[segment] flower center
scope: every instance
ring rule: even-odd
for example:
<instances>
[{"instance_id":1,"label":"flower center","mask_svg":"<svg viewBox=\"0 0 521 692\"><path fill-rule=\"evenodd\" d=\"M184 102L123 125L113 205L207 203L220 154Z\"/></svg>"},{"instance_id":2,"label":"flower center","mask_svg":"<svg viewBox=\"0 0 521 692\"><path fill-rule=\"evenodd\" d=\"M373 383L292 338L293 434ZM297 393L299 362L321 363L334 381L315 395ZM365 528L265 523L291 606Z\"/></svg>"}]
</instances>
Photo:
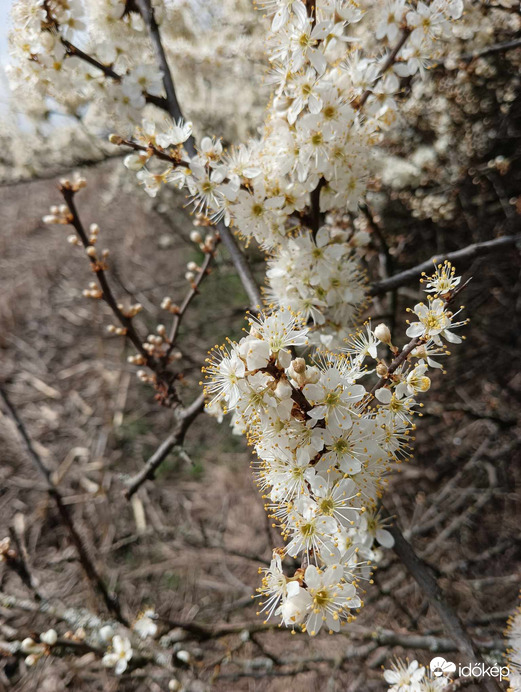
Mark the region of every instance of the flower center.
<instances>
[{"instance_id":1,"label":"flower center","mask_svg":"<svg viewBox=\"0 0 521 692\"><path fill-rule=\"evenodd\" d=\"M334 506L334 501L330 498L325 498L320 504L320 509L322 513L330 516L333 514Z\"/></svg>"},{"instance_id":2,"label":"flower center","mask_svg":"<svg viewBox=\"0 0 521 692\"><path fill-rule=\"evenodd\" d=\"M315 528L313 523L310 522L305 524L301 527L301 532L303 537L307 538L311 537L314 533L315 532Z\"/></svg>"},{"instance_id":3,"label":"flower center","mask_svg":"<svg viewBox=\"0 0 521 692\"><path fill-rule=\"evenodd\" d=\"M331 600L326 589L321 589L314 594L313 600L314 606L319 607L317 608L322 608L328 604Z\"/></svg>"},{"instance_id":4,"label":"flower center","mask_svg":"<svg viewBox=\"0 0 521 692\"><path fill-rule=\"evenodd\" d=\"M337 406L340 400L340 394L336 391L332 391L334 392L329 392L326 396L324 400L324 403L328 406Z\"/></svg>"}]
</instances>

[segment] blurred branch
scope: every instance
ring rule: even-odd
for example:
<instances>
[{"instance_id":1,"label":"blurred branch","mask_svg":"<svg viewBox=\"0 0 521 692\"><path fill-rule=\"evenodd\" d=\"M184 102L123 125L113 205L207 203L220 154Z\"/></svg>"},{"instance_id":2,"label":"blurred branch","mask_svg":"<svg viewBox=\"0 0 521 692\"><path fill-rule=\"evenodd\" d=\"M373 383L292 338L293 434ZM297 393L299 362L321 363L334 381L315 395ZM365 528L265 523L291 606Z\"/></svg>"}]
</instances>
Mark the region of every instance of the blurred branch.
<instances>
[{"instance_id":1,"label":"blurred branch","mask_svg":"<svg viewBox=\"0 0 521 692\"><path fill-rule=\"evenodd\" d=\"M181 447L187 431L195 419L204 409L205 400L204 394L200 394L189 407L177 413L177 420L173 432L169 435L148 460L142 470L131 479L124 494L126 499L130 499L139 488L145 481L154 477L155 472L158 467L173 449L175 447Z\"/></svg>"},{"instance_id":2,"label":"blurred branch","mask_svg":"<svg viewBox=\"0 0 521 692\"><path fill-rule=\"evenodd\" d=\"M422 272L432 272L434 266L447 260L451 262L455 262L467 264L478 257L502 251L521 242L521 234L507 236L479 243L475 243L456 251L449 253L434 256L418 265L409 269L403 271L387 279L372 285L368 292L372 296L380 295L415 281L417 281Z\"/></svg>"},{"instance_id":3,"label":"blurred branch","mask_svg":"<svg viewBox=\"0 0 521 692\"><path fill-rule=\"evenodd\" d=\"M470 62L481 57L502 52L506 52L516 48L521 47L521 38L506 42L494 44L483 49L474 51L470 53L462 55L458 57L458 61Z\"/></svg>"},{"instance_id":4,"label":"blurred branch","mask_svg":"<svg viewBox=\"0 0 521 692\"><path fill-rule=\"evenodd\" d=\"M126 155L124 152L116 151L113 153L106 152L98 158L89 158L79 159L75 162L65 163L56 168L47 169L30 177L20 177L9 180L4 180L0 181L0 189L36 183L39 181L48 180L69 174L73 169L82 168L88 168L95 167L115 159L119 159Z\"/></svg>"},{"instance_id":5,"label":"blurred branch","mask_svg":"<svg viewBox=\"0 0 521 692\"><path fill-rule=\"evenodd\" d=\"M51 474L36 451L29 435L15 408L11 402L4 388L0 385L0 397L3 401L9 415L15 424L21 439L34 466L45 481L49 497L54 501L63 522L76 549L82 567L95 591L99 592L109 612L113 614L120 623L127 624L126 620L123 616L117 598L109 593L103 580L90 557L84 542L74 524L70 511L64 501L62 494L54 483Z\"/></svg>"}]
</instances>

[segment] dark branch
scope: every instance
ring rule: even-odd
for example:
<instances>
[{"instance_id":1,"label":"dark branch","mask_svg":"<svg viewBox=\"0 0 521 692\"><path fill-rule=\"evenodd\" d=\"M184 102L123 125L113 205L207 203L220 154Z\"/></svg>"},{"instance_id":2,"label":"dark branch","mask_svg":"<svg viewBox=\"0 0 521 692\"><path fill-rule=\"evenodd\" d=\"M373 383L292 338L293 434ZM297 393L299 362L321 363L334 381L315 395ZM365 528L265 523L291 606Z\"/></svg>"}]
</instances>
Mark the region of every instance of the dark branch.
<instances>
[{"instance_id":1,"label":"dark branch","mask_svg":"<svg viewBox=\"0 0 521 692\"><path fill-rule=\"evenodd\" d=\"M114 295L107 277L103 264L96 255L88 255L92 267L102 292L103 298L117 319L125 330L125 334L139 353L147 367L154 372L156 379L156 384L161 385L161 401L170 406L181 404L174 386L175 374L167 371L167 361L161 362L149 354L144 347L142 339L136 329L131 317L125 315L119 306L118 302ZM74 228L85 249L96 247L90 241L82 223L76 207L74 198L76 193L74 186L67 181L60 185L60 190L70 211L70 223Z\"/></svg>"},{"instance_id":2,"label":"dark branch","mask_svg":"<svg viewBox=\"0 0 521 692\"><path fill-rule=\"evenodd\" d=\"M163 84L167 95L167 110L175 121L179 121L183 116L177 97L171 72L160 36L159 28L156 21L153 7L152 6L150 0L134 0L146 25L152 42L158 63L162 73ZM195 142L192 136L183 144L191 157L196 155Z\"/></svg>"},{"instance_id":3,"label":"dark branch","mask_svg":"<svg viewBox=\"0 0 521 692\"><path fill-rule=\"evenodd\" d=\"M61 41L66 50L68 55L76 57L96 68L100 70L103 74L116 82L121 82L122 76L113 70L111 66L102 63L90 55L86 53L64 38L60 38ZM167 99L149 94L144 91L144 96L147 103L150 103L164 110L169 110Z\"/></svg>"},{"instance_id":4,"label":"dark branch","mask_svg":"<svg viewBox=\"0 0 521 692\"><path fill-rule=\"evenodd\" d=\"M440 255L436 255L422 263L375 284L370 288L369 292L371 296L381 295L387 292L410 283L417 281L422 272L432 272L434 266L447 260L451 262L455 262L467 264L478 257L486 255L491 253L503 251L509 247L521 243L521 234L516 234L480 243L476 243L459 250L453 252Z\"/></svg>"},{"instance_id":5,"label":"dark branch","mask_svg":"<svg viewBox=\"0 0 521 692\"><path fill-rule=\"evenodd\" d=\"M398 42L386 59L381 69L379 74L373 83L373 87L384 76L387 71L394 63L401 49L407 40L409 35L409 30L404 30ZM361 109L369 97L373 93L371 89L366 89L358 99L357 98L353 104L356 109Z\"/></svg>"},{"instance_id":6,"label":"dark branch","mask_svg":"<svg viewBox=\"0 0 521 692\"><path fill-rule=\"evenodd\" d=\"M448 604L430 569L424 561L416 554L411 545L404 537L399 528L394 524L388 528L394 539L393 549L395 553L413 577L430 603L437 612L444 625L447 632L460 652L469 657L473 661L479 662L481 660L478 652L478 648L471 639L458 616ZM496 692L501 689L493 679L482 679L483 689L491 692Z\"/></svg>"}]
</instances>

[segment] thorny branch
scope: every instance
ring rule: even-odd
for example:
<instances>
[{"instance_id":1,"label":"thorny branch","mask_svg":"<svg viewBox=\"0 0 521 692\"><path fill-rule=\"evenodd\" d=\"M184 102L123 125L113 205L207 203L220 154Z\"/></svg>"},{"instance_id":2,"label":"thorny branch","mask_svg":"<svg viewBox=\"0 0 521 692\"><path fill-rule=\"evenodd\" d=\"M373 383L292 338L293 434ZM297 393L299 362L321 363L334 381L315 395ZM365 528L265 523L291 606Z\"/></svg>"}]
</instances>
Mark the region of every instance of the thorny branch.
<instances>
[{"instance_id":1,"label":"thorny branch","mask_svg":"<svg viewBox=\"0 0 521 692\"><path fill-rule=\"evenodd\" d=\"M154 17L153 9L149 0L137 0L137 4L149 31L163 75L163 81L167 95L169 111L174 120L184 116L177 98L173 79L161 40L158 27ZM216 226L223 242L230 254L233 263L249 299L251 308L256 311L264 303L248 262L236 242L230 230L221 220ZM196 153L195 141L191 136L185 143L188 153L193 157Z\"/></svg>"},{"instance_id":2,"label":"thorny branch","mask_svg":"<svg viewBox=\"0 0 521 692\"><path fill-rule=\"evenodd\" d=\"M126 620L122 614L120 606L116 597L110 594L101 576L97 570L90 556L87 548L74 523L69 509L60 491L53 481L52 476L34 447L31 439L24 425L4 388L0 385L0 397L3 401L8 414L16 426L20 437L34 466L44 479L49 497L54 501L62 520L77 551L80 563L92 586L101 596L109 612L113 614L120 623L127 624Z\"/></svg>"}]
</instances>

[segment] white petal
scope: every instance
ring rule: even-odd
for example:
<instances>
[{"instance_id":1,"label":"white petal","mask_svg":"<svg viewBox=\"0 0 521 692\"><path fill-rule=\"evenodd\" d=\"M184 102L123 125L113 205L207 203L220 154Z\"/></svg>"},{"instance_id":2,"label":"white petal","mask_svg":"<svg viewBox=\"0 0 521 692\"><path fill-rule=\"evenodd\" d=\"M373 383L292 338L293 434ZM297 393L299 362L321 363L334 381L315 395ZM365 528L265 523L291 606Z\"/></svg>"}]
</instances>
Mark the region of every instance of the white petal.
<instances>
[{"instance_id":1,"label":"white petal","mask_svg":"<svg viewBox=\"0 0 521 692\"><path fill-rule=\"evenodd\" d=\"M424 325L420 322L415 322L410 325L406 331L406 335L411 338L415 338L420 336L424 334L425 330Z\"/></svg>"},{"instance_id":2,"label":"white petal","mask_svg":"<svg viewBox=\"0 0 521 692\"><path fill-rule=\"evenodd\" d=\"M317 569L314 565L310 565L306 568L305 575L305 580L308 587L314 589L318 589L321 584L321 579Z\"/></svg>"},{"instance_id":3,"label":"white petal","mask_svg":"<svg viewBox=\"0 0 521 692\"><path fill-rule=\"evenodd\" d=\"M376 389L375 396L378 400L379 401L384 404L388 404L391 402L392 398L392 393L389 389L385 388L381 388L377 390Z\"/></svg>"},{"instance_id":4,"label":"white petal","mask_svg":"<svg viewBox=\"0 0 521 692\"><path fill-rule=\"evenodd\" d=\"M394 544L394 539L392 535L387 530L383 529L376 529L376 539L380 545L386 548L392 548Z\"/></svg>"}]
</instances>

